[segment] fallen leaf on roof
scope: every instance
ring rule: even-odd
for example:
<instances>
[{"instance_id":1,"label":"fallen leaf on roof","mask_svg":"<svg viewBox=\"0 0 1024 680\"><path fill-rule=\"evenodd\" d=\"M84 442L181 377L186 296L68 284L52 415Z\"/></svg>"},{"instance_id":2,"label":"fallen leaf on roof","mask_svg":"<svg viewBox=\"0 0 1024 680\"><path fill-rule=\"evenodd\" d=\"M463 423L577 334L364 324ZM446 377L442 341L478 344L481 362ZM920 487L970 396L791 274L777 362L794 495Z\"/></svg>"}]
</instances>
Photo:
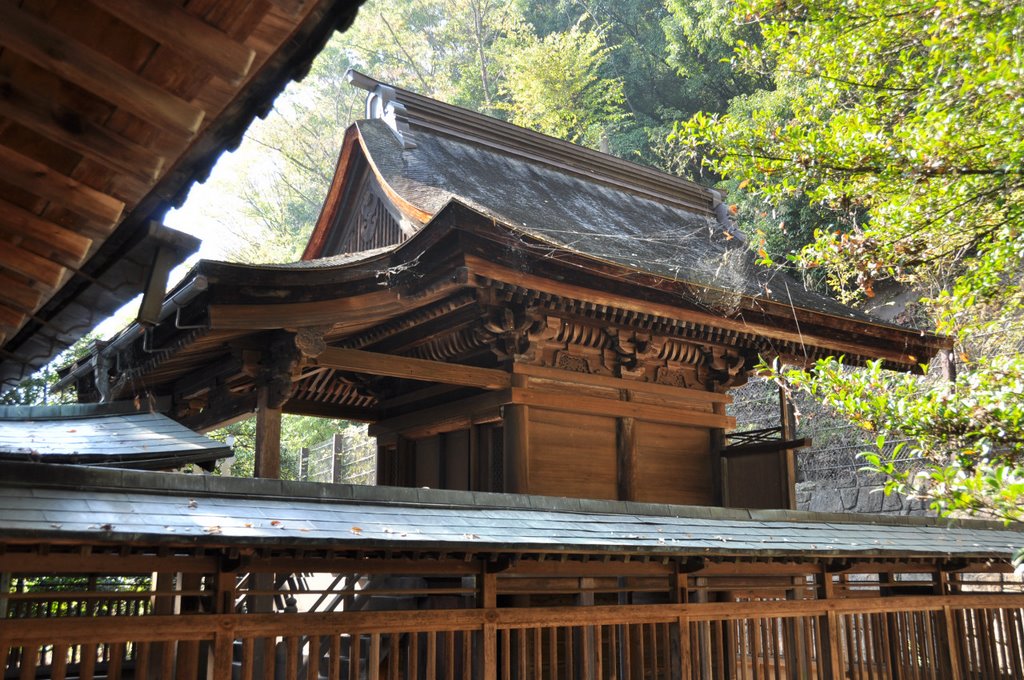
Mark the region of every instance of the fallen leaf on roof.
<instances>
[{"instance_id":1,"label":"fallen leaf on roof","mask_svg":"<svg viewBox=\"0 0 1024 680\"><path fill-rule=\"evenodd\" d=\"M106 523L102 525L101 524L100 529L106 531L110 531L113 529L113 525L109 523Z\"/></svg>"},{"instance_id":2,"label":"fallen leaf on roof","mask_svg":"<svg viewBox=\"0 0 1024 680\"><path fill-rule=\"evenodd\" d=\"M197 508L197 502L194 498L190 498L188 502L188 506L190 509Z\"/></svg>"},{"instance_id":3,"label":"fallen leaf on roof","mask_svg":"<svg viewBox=\"0 0 1024 680\"><path fill-rule=\"evenodd\" d=\"M218 535L222 533L222 528L219 526L210 526L204 528L204 533Z\"/></svg>"},{"instance_id":4,"label":"fallen leaf on roof","mask_svg":"<svg viewBox=\"0 0 1024 680\"><path fill-rule=\"evenodd\" d=\"M356 526L352 526L350 530L353 534L359 535L363 532L362 528Z\"/></svg>"},{"instance_id":5,"label":"fallen leaf on roof","mask_svg":"<svg viewBox=\"0 0 1024 680\"><path fill-rule=\"evenodd\" d=\"M279 526L283 523L279 520L272 520L270 523L271 526Z\"/></svg>"}]
</instances>

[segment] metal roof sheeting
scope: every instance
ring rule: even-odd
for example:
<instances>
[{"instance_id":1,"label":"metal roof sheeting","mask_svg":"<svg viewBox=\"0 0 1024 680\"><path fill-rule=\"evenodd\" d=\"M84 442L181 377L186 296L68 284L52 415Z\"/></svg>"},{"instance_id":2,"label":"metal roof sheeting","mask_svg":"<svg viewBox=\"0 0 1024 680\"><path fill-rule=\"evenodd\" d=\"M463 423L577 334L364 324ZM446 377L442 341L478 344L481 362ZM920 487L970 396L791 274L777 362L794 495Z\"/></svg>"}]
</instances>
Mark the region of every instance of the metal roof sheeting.
<instances>
[{"instance_id":1,"label":"metal roof sheeting","mask_svg":"<svg viewBox=\"0 0 1024 680\"><path fill-rule=\"evenodd\" d=\"M90 408L58 407L37 407L0 409L0 460L126 467L145 469L166 469L190 463L205 463L230 456L230 447L192 431L160 413L117 412L124 409L106 409L94 405Z\"/></svg>"},{"instance_id":2,"label":"metal roof sheeting","mask_svg":"<svg viewBox=\"0 0 1024 680\"><path fill-rule=\"evenodd\" d=\"M1024 544L1024 530L987 523L927 519L690 507L431 490L366 487L86 469L75 475L56 467L45 477L7 464L0 471L0 536L30 536L39 541L74 538L95 540L216 545L271 545L366 550L381 548L454 551L552 552L771 557L868 557L1009 559L1016 547Z\"/></svg>"}]
</instances>

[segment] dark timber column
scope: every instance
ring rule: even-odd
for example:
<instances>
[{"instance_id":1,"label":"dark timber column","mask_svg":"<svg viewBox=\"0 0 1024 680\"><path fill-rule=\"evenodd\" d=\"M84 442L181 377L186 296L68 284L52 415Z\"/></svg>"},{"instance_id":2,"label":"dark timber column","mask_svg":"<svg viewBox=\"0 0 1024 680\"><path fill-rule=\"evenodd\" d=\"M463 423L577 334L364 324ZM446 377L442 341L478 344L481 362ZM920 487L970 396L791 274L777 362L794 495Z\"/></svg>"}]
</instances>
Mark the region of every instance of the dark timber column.
<instances>
[{"instance_id":1,"label":"dark timber column","mask_svg":"<svg viewBox=\"0 0 1024 680\"><path fill-rule=\"evenodd\" d=\"M274 408L269 402L269 386L258 387L254 477L280 479L280 452L281 418L282 413L280 407Z\"/></svg>"},{"instance_id":2,"label":"dark timber column","mask_svg":"<svg viewBox=\"0 0 1024 680\"><path fill-rule=\"evenodd\" d=\"M503 408L503 447L505 482L505 492L525 494L529 492L529 416L528 407L524 404L506 404ZM512 387L526 388L526 376L514 375L512 379Z\"/></svg>"},{"instance_id":3,"label":"dark timber column","mask_svg":"<svg viewBox=\"0 0 1024 680\"><path fill-rule=\"evenodd\" d=\"M796 510L796 499L795 486L796 482L795 461L795 450L787 449L779 452L780 460L779 460L782 482L784 486L781 498L785 499L787 507L792 510ZM784 388L780 385L779 392L781 435L782 440L789 441L796 438L796 425L795 410Z\"/></svg>"}]
</instances>

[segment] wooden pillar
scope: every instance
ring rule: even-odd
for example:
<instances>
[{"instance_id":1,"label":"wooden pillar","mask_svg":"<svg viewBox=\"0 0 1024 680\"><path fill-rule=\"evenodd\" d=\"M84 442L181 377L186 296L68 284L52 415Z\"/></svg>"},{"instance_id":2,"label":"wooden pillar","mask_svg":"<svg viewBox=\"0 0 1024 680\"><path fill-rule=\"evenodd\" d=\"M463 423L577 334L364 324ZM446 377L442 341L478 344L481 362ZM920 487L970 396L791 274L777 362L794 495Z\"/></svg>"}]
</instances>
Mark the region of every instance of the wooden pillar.
<instances>
[{"instance_id":1,"label":"wooden pillar","mask_svg":"<svg viewBox=\"0 0 1024 680\"><path fill-rule=\"evenodd\" d=\"M782 472L780 476L784 487L781 498L786 499L787 507L792 510L796 510L796 493L795 450L787 449L779 452L780 459L779 464ZM784 388L780 386L779 391L781 435L782 440L787 441L796 439L796 426L795 409Z\"/></svg>"},{"instance_id":2,"label":"wooden pillar","mask_svg":"<svg viewBox=\"0 0 1024 680\"><path fill-rule=\"evenodd\" d=\"M715 506L725 506L727 499L723 471L723 459L721 452L725 444L725 429L715 428L710 430L711 441L710 446L711 479L713 495L712 501ZM726 415L725 404L714 402L712 406L712 412L716 415Z\"/></svg>"},{"instance_id":3,"label":"wooden pillar","mask_svg":"<svg viewBox=\"0 0 1024 680\"><path fill-rule=\"evenodd\" d=\"M634 501L638 499L639 483L639 458L635 420L631 417L616 418L617 430L618 486L618 494L619 500L628 501Z\"/></svg>"},{"instance_id":4,"label":"wooden pillar","mask_svg":"<svg viewBox=\"0 0 1024 680\"><path fill-rule=\"evenodd\" d=\"M280 457L281 411L280 407L274 408L269 402L269 389L266 385L258 388L254 475L255 477L276 479L280 479Z\"/></svg>"},{"instance_id":5,"label":"wooden pillar","mask_svg":"<svg viewBox=\"0 0 1024 680\"><path fill-rule=\"evenodd\" d=\"M522 494L529 493L529 418L528 407L523 404L506 404L503 409L504 464L505 472L505 492Z\"/></svg>"}]
</instances>

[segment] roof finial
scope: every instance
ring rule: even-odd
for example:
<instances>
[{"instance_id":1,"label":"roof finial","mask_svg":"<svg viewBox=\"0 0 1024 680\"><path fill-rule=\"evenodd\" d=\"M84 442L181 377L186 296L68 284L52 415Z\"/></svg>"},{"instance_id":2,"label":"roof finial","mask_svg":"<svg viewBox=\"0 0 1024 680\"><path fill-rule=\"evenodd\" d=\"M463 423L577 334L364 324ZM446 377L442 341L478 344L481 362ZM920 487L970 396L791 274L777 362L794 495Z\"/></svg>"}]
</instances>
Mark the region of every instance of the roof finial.
<instances>
[{"instance_id":1,"label":"roof finial","mask_svg":"<svg viewBox=\"0 0 1024 680\"><path fill-rule=\"evenodd\" d=\"M404 149L411 149L417 146L408 138L409 126L405 116L406 112L405 106L396 100L396 92L393 88L353 69L349 69L345 75L349 83L361 89L368 91L366 102L366 119L381 119L389 126Z\"/></svg>"}]
</instances>

